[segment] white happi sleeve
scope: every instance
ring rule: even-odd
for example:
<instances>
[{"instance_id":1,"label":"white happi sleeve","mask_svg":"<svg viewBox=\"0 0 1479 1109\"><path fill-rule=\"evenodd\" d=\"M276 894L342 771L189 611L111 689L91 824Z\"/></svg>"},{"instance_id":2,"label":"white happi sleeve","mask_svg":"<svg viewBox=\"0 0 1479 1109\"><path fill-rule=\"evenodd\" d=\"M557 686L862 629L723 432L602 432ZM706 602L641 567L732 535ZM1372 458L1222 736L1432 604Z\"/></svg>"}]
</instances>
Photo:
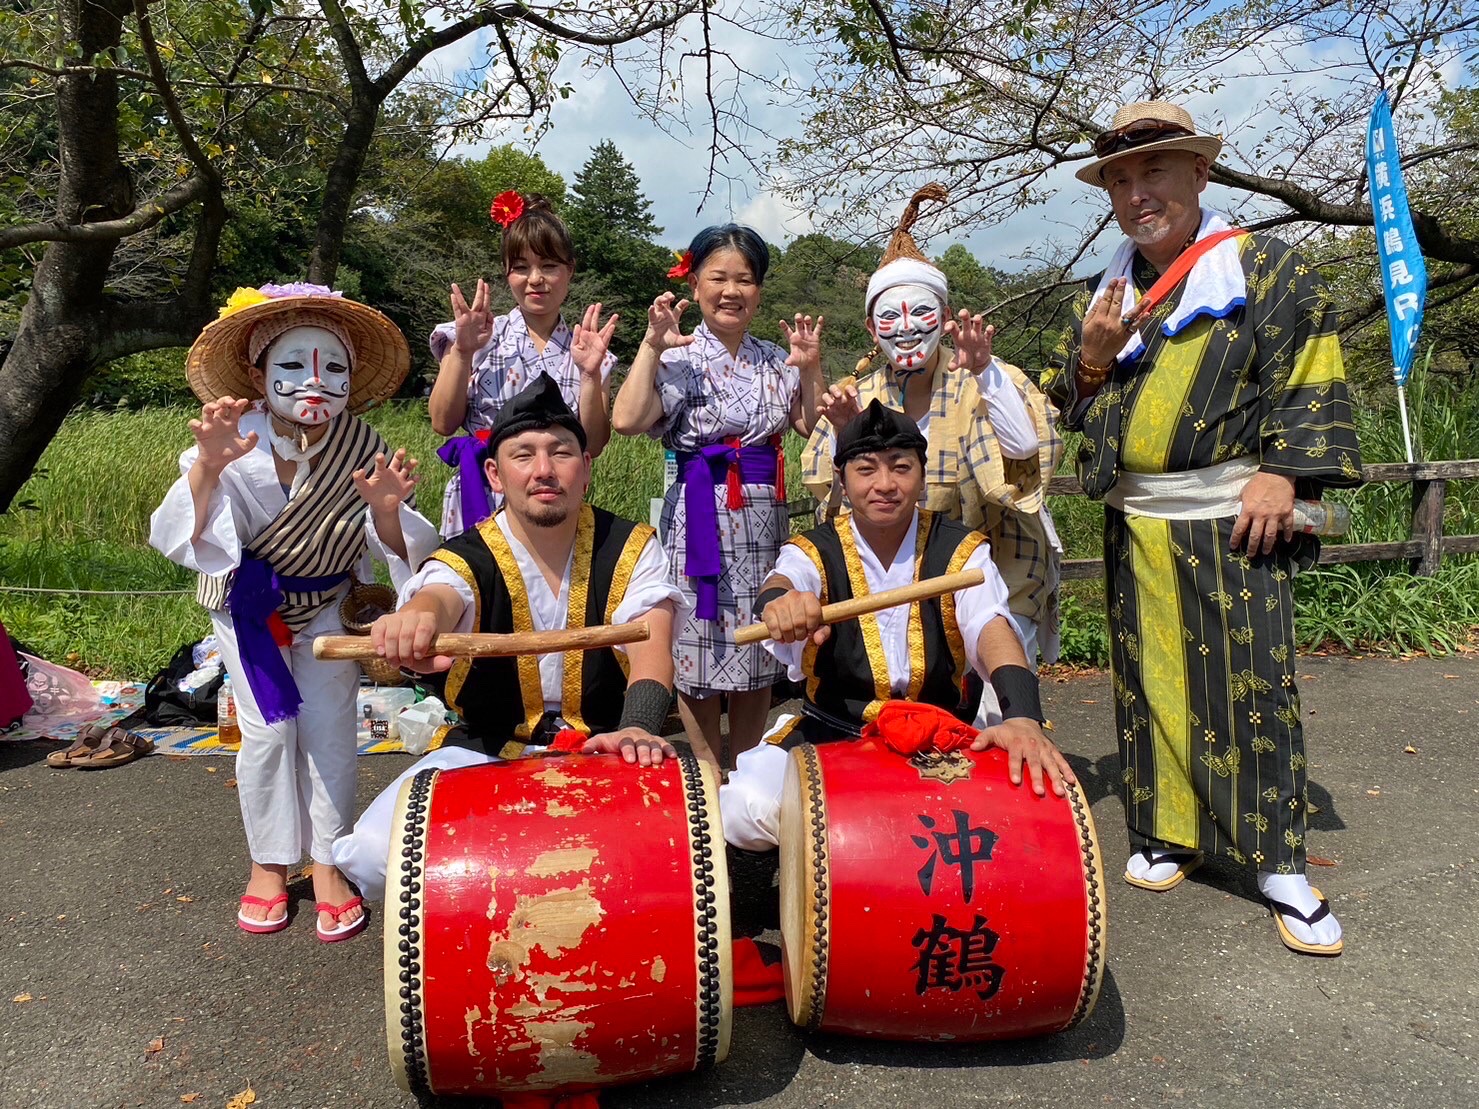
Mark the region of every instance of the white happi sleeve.
<instances>
[{"instance_id":1,"label":"white happi sleeve","mask_svg":"<svg viewBox=\"0 0 1479 1109\"><path fill-rule=\"evenodd\" d=\"M956 617L969 664L989 684L990 675L986 672L978 650L980 635L987 625L998 616L1005 618L1020 642L1021 634L1012 620L1008 604L1009 596L1007 588L991 557L988 543L981 543L964 564L962 570L981 569L985 575L984 583L954 593Z\"/></svg>"},{"instance_id":2,"label":"white happi sleeve","mask_svg":"<svg viewBox=\"0 0 1479 1109\"><path fill-rule=\"evenodd\" d=\"M1038 453L1040 442L1037 429L1028 411L1023 397L1016 384L994 358L978 377L980 389L987 402L999 446L1004 457L1017 460L1030 459Z\"/></svg>"},{"instance_id":3,"label":"white happi sleeve","mask_svg":"<svg viewBox=\"0 0 1479 1109\"><path fill-rule=\"evenodd\" d=\"M419 567L440 545L441 539L434 525L416 509L403 501L399 507L399 520L408 556L404 561L382 541L375 527L372 510L366 507L365 520L369 548L374 557L386 563L389 569L393 585L398 591L412 576L415 567Z\"/></svg>"},{"instance_id":4,"label":"white happi sleeve","mask_svg":"<svg viewBox=\"0 0 1479 1109\"><path fill-rule=\"evenodd\" d=\"M472 587L451 567L435 559L425 561L420 569L398 588L398 607L403 607L418 591L431 585L440 585L452 588L464 605L456 626L449 630L455 633L467 633L476 630L473 626L476 612L476 600Z\"/></svg>"},{"instance_id":5,"label":"white happi sleeve","mask_svg":"<svg viewBox=\"0 0 1479 1109\"><path fill-rule=\"evenodd\" d=\"M812 593L820 597L822 590L822 581L815 565L806 554L792 544L786 543L780 548L772 574L784 576L797 591ZM782 644L768 639L763 642L765 649L787 668L788 680L799 681L805 678L801 666L806 641Z\"/></svg>"},{"instance_id":6,"label":"white happi sleeve","mask_svg":"<svg viewBox=\"0 0 1479 1109\"><path fill-rule=\"evenodd\" d=\"M669 561L655 532L650 536L642 549L623 598L613 613L612 622L616 625L632 621L664 602L672 602L675 628L681 625L686 616L683 594L669 579ZM625 646L618 646L618 650L626 651Z\"/></svg>"},{"instance_id":7,"label":"white happi sleeve","mask_svg":"<svg viewBox=\"0 0 1479 1109\"><path fill-rule=\"evenodd\" d=\"M179 460L180 476L171 486L150 519L150 544L168 559L188 569L210 575L219 575L236 569L241 563L242 549L236 507L223 475L216 482L207 503L205 525L198 539L192 539L195 528L195 506L188 476L198 454L198 447L192 446L181 454Z\"/></svg>"}]
</instances>

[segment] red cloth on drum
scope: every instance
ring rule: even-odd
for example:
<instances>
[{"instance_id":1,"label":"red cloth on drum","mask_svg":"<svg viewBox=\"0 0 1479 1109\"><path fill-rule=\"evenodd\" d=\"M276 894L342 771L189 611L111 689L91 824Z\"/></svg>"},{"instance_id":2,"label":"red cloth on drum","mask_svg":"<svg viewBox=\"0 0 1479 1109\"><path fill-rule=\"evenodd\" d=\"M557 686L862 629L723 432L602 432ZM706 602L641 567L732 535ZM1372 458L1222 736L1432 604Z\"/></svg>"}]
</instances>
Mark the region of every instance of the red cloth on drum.
<instances>
[{"instance_id":1,"label":"red cloth on drum","mask_svg":"<svg viewBox=\"0 0 1479 1109\"><path fill-rule=\"evenodd\" d=\"M549 745L549 750L571 753L580 751L589 737L584 733L574 728L564 728L557 733Z\"/></svg>"},{"instance_id":2,"label":"red cloth on drum","mask_svg":"<svg viewBox=\"0 0 1479 1109\"><path fill-rule=\"evenodd\" d=\"M881 709L876 719L862 728L861 739L879 741L896 753L907 758L921 751L932 748L943 753L966 747L980 734L973 726L960 720L949 712L936 706L900 700L890 700Z\"/></svg>"},{"instance_id":3,"label":"red cloth on drum","mask_svg":"<svg viewBox=\"0 0 1479 1109\"><path fill-rule=\"evenodd\" d=\"M782 1000L785 996L782 966L779 960L773 963L767 962L753 938L745 937L732 941L733 1006L738 1007L760 1005Z\"/></svg>"}]
</instances>

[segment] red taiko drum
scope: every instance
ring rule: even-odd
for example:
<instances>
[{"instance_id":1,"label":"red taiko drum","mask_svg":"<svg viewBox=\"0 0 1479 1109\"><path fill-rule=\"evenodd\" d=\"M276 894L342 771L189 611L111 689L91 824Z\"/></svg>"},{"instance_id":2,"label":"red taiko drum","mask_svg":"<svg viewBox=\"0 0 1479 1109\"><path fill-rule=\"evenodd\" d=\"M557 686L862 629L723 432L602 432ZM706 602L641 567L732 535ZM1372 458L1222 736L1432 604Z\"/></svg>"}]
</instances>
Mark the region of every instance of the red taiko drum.
<instances>
[{"instance_id":1,"label":"red taiko drum","mask_svg":"<svg viewBox=\"0 0 1479 1109\"><path fill-rule=\"evenodd\" d=\"M389 1055L400 1084L414 1094L508 1094L522 1092L570 1092L701 1069L725 1059L730 1039L732 992L728 886L714 772L686 752L654 769L638 769L614 757L534 758L460 769L424 771L406 782L397 800L387 871L384 963Z\"/></svg>"},{"instance_id":2,"label":"red taiko drum","mask_svg":"<svg viewBox=\"0 0 1479 1109\"><path fill-rule=\"evenodd\" d=\"M811 1030L912 1041L981 1041L1051 1033L1073 1026L1093 1009L1102 979L1106 922L1101 859L1089 806L1075 786L1065 799L1011 784L1004 751L925 753L907 759L873 741L798 746L787 769L780 818L781 927L787 1004L792 1021Z\"/></svg>"}]
</instances>

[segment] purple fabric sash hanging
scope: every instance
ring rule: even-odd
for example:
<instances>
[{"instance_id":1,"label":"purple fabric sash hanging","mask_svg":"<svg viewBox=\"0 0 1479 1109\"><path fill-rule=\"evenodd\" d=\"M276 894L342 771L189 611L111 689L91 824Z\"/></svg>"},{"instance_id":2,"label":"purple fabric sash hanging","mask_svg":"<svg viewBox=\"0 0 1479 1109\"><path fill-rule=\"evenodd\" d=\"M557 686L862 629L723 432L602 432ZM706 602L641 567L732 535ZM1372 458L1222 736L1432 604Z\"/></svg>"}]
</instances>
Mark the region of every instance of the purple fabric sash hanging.
<instances>
[{"instance_id":1,"label":"purple fabric sash hanging","mask_svg":"<svg viewBox=\"0 0 1479 1109\"><path fill-rule=\"evenodd\" d=\"M484 463L488 457L487 438L474 435L464 435L448 439L437 451L438 457L446 463L457 467L460 477L460 504L463 530L470 529L493 514L484 477Z\"/></svg>"},{"instance_id":2,"label":"purple fabric sash hanging","mask_svg":"<svg viewBox=\"0 0 1479 1109\"><path fill-rule=\"evenodd\" d=\"M685 575L693 579L696 598L695 617L712 621L718 620L719 575L723 571L718 516L714 493L716 487L727 484L730 490L730 507L737 510L742 504L733 504L739 484L775 485L777 474L778 448L767 444L739 447L733 441L708 445L695 452L679 452L677 456L686 512Z\"/></svg>"},{"instance_id":3,"label":"purple fabric sash hanging","mask_svg":"<svg viewBox=\"0 0 1479 1109\"><path fill-rule=\"evenodd\" d=\"M227 608L232 620L244 678L267 723L272 724L297 717L303 698L271 629L270 621L284 601L284 592L326 592L348 580L348 573L314 577L290 577L277 575L268 561L244 552L242 562L236 571L227 598Z\"/></svg>"}]
</instances>

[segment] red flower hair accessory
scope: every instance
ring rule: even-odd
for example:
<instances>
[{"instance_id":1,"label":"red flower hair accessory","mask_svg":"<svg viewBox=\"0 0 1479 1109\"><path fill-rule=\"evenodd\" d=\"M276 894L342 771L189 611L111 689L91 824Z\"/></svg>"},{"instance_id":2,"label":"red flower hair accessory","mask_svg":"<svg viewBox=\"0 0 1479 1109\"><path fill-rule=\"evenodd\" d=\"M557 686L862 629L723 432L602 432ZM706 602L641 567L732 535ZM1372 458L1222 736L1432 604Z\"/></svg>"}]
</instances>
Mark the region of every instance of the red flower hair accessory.
<instances>
[{"instance_id":1,"label":"red flower hair accessory","mask_svg":"<svg viewBox=\"0 0 1479 1109\"><path fill-rule=\"evenodd\" d=\"M685 251L677 255L677 262L667 273L667 277L674 279L681 279L688 276L692 267L692 251Z\"/></svg>"},{"instance_id":2,"label":"red flower hair accessory","mask_svg":"<svg viewBox=\"0 0 1479 1109\"><path fill-rule=\"evenodd\" d=\"M506 229L510 224L524 213L525 205L523 197L515 190L508 190L495 197L490 208L490 217L502 227Z\"/></svg>"}]
</instances>

